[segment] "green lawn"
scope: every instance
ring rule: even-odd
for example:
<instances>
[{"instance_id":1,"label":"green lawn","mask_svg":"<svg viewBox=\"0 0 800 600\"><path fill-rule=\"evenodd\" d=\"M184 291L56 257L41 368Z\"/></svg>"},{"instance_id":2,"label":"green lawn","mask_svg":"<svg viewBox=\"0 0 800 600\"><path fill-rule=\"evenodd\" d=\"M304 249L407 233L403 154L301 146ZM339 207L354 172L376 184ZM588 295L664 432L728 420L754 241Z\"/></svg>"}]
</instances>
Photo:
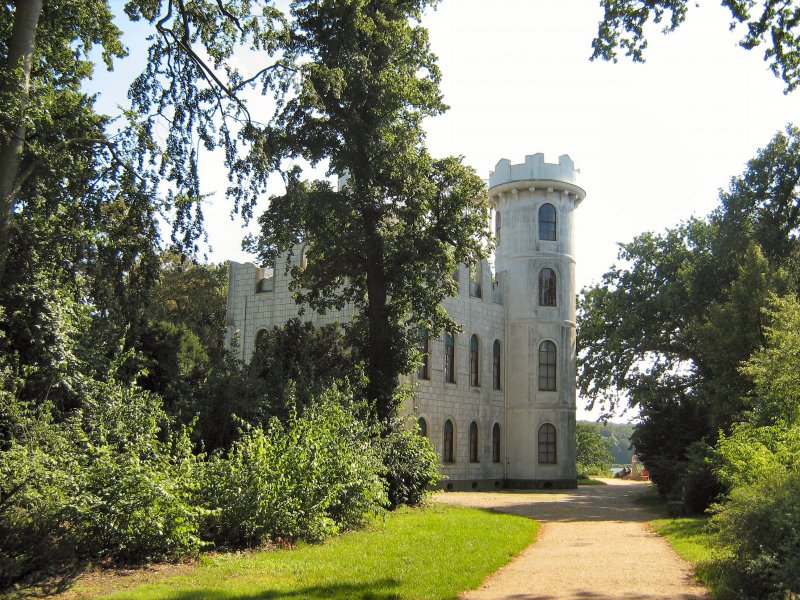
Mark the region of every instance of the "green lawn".
<instances>
[{"instance_id":1,"label":"green lawn","mask_svg":"<svg viewBox=\"0 0 800 600\"><path fill-rule=\"evenodd\" d=\"M707 517L698 516L668 519L659 519L649 522L655 532L665 537L676 552L684 559L695 564L712 558L713 545L709 536L705 531Z\"/></svg>"},{"instance_id":2,"label":"green lawn","mask_svg":"<svg viewBox=\"0 0 800 600\"><path fill-rule=\"evenodd\" d=\"M580 478L576 481L579 486L588 485L607 485L607 483L596 479L588 478Z\"/></svg>"},{"instance_id":3,"label":"green lawn","mask_svg":"<svg viewBox=\"0 0 800 600\"><path fill-rule=\"evenodd\" d=\"M356 598L376 600L401 599L435 599L456 598L460 591L478 586L485 576L498 568L535 539L539 524L529 519L473 509L435 505L422 509L401 509L390 514L386 520L370 529L346 534L319 545L300 544L297 548L236 555L217 554L203 559L200 565L179 575L162 578L113 594L104 583L78 584L69 596L76 597L92 597L188 600L234 598L251 600L281 598Z\"/></svg>"}]
</instances>

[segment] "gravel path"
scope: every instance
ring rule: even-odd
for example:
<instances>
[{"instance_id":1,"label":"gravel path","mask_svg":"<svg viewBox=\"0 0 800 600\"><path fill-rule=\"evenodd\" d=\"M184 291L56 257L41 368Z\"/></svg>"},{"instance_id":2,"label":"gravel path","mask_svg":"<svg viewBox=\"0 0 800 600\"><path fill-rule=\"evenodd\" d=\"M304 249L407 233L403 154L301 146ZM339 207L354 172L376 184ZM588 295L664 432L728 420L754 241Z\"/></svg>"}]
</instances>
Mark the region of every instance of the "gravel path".
<instances>
[{"instance_id":1,"label":"gravel path","mask_svg":"<svg viewBox=\"0 0 800 600\"><path fill-rule=\"evenodd\" d=\"M600 598L605 599L708 599L708 593L691 577L691 566L677 556L664 539L651 532L645 522L657 517L646 508L633 503L632 499L644 491L641 483L606 478L607 486L584 486L570 491L439 493L436 497L439 502L484 508L531 517L542 523L537 542L528 547L510 563L488 577L479 588L462 594L464 600L493 599L535 600Z\"/></svg>"}]
</instances>

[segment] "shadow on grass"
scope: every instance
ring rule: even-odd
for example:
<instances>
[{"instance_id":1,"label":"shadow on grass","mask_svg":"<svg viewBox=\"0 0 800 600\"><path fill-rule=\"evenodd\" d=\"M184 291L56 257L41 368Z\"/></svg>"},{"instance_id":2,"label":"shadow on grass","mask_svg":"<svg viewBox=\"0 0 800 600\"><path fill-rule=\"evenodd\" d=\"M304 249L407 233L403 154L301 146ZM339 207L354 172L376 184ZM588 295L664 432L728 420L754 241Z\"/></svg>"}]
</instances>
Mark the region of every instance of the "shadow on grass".
<instances>
[{"instance_id":1,"label":"shadow on grass","mask_svg":"<svg viewBox=\"0 0 800 600\"><path fill-rule=\"evenodd\" d=\"M286 598L331 599L386 600L399 600L402 596L389 588L396 588L400 582L394 579L386 578L358 584L352 584L344 583L301 587L291 590L267 589L257 592L245 592L239 593L230 590L199 588L170 593L160 594L156 597L168 600L268 600Z\"/></svg>"}]
</instances>

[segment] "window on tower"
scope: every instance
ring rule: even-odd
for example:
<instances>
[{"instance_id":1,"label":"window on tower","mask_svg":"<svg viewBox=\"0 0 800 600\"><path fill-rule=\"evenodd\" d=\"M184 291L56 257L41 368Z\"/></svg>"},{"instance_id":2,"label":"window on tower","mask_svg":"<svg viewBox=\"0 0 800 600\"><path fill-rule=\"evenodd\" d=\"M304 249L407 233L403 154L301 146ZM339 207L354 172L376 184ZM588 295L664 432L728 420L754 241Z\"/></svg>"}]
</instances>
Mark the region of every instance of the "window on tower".
<instances>
[{"instance_id":1,"label":"window on tower","mask_svg":"<svg viewBox=\"0 0 800 600\"><path fill-rule=\"evenodd\" d=\"M557 460L556 453L556 429L551 423L545 423L538 429L538 462L542 464L556 464Z\"/></svg>"},{"instance_id":2,"label":"window on tower","mask_svg":"<svg viewBox=\"0 0 800 600\"><path fill-rule=\"evenodd\" d=\"M539 276L539 306L556 306L556 274L554 270L549 268L545 268L540 271Z\"/></svg>"},{"instance_id":3,"label":"window on tower","mask_svg":"<svg viewBox=\"0 0 800 600\"><path fill-rule=\"evenodd\" d=\"M556 211L552 204L543 204L540 208L538 213L539 219L539 240L554 241L557 239L556 232Z\"/></svg>"},{"instance_id":4,"label":"window on tower","mask_svg":"<svg viewBox=\"0 0 800 600\"><path fill-rule=\"evenodd\" d=\"M549 340L540 343L539 350L538 389L541 391L556 391L556 377L557 353L555 344Z\"/></svg>"}]
</instances>

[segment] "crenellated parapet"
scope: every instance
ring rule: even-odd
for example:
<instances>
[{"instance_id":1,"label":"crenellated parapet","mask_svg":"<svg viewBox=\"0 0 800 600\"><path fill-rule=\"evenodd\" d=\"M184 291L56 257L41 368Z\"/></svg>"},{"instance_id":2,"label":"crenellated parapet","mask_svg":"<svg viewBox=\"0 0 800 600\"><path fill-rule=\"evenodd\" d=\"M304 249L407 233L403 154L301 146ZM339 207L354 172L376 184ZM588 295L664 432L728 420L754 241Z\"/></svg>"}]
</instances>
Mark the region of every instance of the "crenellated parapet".
<instances>
[{"instance_id":1,"label":"crenellated parapet","mask_svg":"<svg viewBox=\"0 0 800 600\"><path fill-rule=\"evenodd\" d=\"M501 159L497 164L494 171L490 172L489 183L490 196L515 191L520 188L528 189L533 188L552 188L559 189L574 197L577 204L584 199L586 193L578 184L580 171L574 167L574 163L568 155L560 155L558 163L547 163L544 159L544 154L538 153L525 156L525 162L518 164L513 164L507 159Z\"/></svg>"}]
</instances>

